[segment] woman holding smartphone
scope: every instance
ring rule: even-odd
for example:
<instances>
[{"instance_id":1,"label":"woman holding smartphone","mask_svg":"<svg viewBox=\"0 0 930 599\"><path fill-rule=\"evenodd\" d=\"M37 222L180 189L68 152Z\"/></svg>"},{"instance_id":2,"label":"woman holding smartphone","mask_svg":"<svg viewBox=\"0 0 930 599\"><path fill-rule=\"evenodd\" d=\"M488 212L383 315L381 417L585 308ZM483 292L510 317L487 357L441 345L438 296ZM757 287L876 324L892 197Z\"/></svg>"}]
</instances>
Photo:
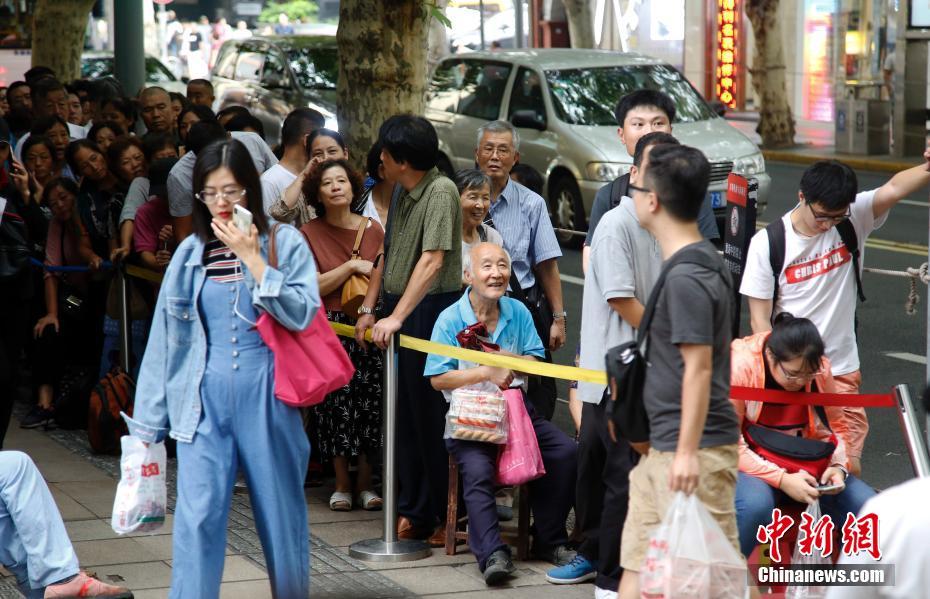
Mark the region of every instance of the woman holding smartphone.
<instances>
[{"instance_id":1,"label":"woman holding smartphone","mask_svg":"<svg viewBox=\"0 0 930 599\"><path fill-rule=\"evenodd\" d=\"M133 417L124 416L132 435L147 443L162 442L167 434L177 440L178 476L174 529L171 597L208 599L218 597L224 561L227 517L237 469L245 472L274 597L307 597L309 592L309 552L307 514L303 485L310 451L299 410L274 399L274 357L253 326L263 311L294 332L306 328L320 305L314 259L297 229L282 225L276 232L277 269L268 265L269 227L264 215L259 175L245 145L234 139L217 141L198 152L192 178L197 201L193 211L194 234L186 238L176 250L162 282L138 382ZM232 220L236 207L250 211L254 219L247 235L237 228Z\"/></svg>"},{"instance_id":2,"label":"woman holding smartphone","mask_svg":"<svg viewBox=\"0 0 930 599\"><path fill-rule=\"evenodd\" d=\"M819 500L823 512L831 517L835 526L841 527L847 512L858 513L863 504L876 493L868 485L848 472L843 435L847 429L841 407L816 408L812 406L732 400L743 433L739 441L739 467L735 501L741 550L747 558L755 547L758 527L771 522L773 509L787 499L806 504ZM811 320L782 313L775 317L772 330L733 341L731 347L731 385L790 392L810 392L835 393L835 386L821 336ZM766 439L790 443L792 439L823 442L826 455L822 460L822 468L815 468L794 460L782 460ZM831 442L835 444L833 455L828 454Z\"/></svg>"}]
</instances>

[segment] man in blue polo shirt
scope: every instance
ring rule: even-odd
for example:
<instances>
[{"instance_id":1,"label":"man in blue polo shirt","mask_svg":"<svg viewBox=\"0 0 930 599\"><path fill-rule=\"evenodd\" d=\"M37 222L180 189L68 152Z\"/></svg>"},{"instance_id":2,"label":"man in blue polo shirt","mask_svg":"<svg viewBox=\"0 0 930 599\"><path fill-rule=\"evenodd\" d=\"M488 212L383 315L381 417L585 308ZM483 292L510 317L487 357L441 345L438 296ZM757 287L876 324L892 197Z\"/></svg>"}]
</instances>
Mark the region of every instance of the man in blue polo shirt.
<instances>
[{"instance_id":1,"label":"man in blue polo shirt","mask_svg":"<svg viewBox=\"0 0 930 599\"><path fill-rule=\"evenodd\" d=\"M500 354L534 360L542 358L545 352L529 311L521 302L505 296L510 276L511 259L504 249L491 243L481 243L471 249L471 268L463 273L469 287L460 299L441 313L434 326L431 337L432 341L458 347L457 333L480 321L487 327L492 342L500 346ZM535 431L547 475L530 482L530 502L535 524L533 556L561 566L573 559L575 553L566 548L568 537L564 523L572 504L576 464L576 447L569 437L540 415L530 402L524 401ZM469 518L469 544L488 585L499 584L515 571L507 545L501 539L494 494L499 446L489 443L447 439L446 447L459 466L462 475L464 499ZM484 366L431 354L427 358L424 375L431 378L432 387L447 393L464 386L491 385L504 389L521 385L521 376L508 369Z\"/></svg>"}]
</instances>

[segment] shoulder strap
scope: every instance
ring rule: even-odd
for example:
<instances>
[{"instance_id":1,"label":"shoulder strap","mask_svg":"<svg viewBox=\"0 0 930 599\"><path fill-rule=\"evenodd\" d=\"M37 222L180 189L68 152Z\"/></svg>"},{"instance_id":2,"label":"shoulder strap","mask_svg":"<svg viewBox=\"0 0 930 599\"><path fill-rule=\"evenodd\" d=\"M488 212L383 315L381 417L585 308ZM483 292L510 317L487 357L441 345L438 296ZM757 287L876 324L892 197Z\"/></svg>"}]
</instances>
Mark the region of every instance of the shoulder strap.
<instances>
[{"instance_id":1,"label":"shoulder strap","mask_svg":"<svg viewBox=\"0 0 930 599\"><path fill-rule=\"evenodd\" d=\"M676 253L663 267L646 304L643 317L637 332L637 338L641 347L645 342L657 305L661 290L670 271L676 266L683 263L691 263L696 264L725 276L723 262L718 258L714 258L697 249L693 249Z\"/></svg>"},{"instance_id":2,"label":"shoulder strap","mask_svg":"<svg viewBox=\"0 0 930 599\"><path fill-rule=\"evenodd\" d=\"M867 301L864 295L861 279L860 264L859 260L860 256L857 234L854 227L850 219L846 218L835 226L844 244L852 257L853 266L858 297L861 302Z\"/></svg>"},{"instance_id":3,"label":"shoulder strap","mask_svg":"<svg viewBox=\"0 0 930 599\"><path fill-rule=\"evenodd\" d=\"M480 241L483 243L488 241L488 236L487 231L483 223L477 227L476 231Z\"/></svg>"},{"instance_id":4,"label":"shoulder strap","mask_svg":"<svg viewBox=\"0 0 930 599\"><path fill-rule=\"evenodd\" d=\"M352 252L352 256L358 257L360 245L366 229L372 219L369 217L367 218L363 218L358 228L357 233Z\"/></svg>"},{"instance_id":5,"label":"shoulder strap","mask_svg":"<svg viewBox=\"0 0 930 599\"><path fill-rule=\"evenodd\" d=\"M779 282L780 276L784 268L784 264L786 247L786 234L784 222L780 217L766 226L769 248L769 259L774 279L773 306L774 313L774 305L778 298Z\"/></svg>"},{"instance_id":6,"label":"shoulder strap","mask_svg":"<svg viewBox=\"0 0 930 599\"><path fill-rule=\"evenodd\" d=\"M612 208L617 206L620 204L622 197L628 193L629 177L628 173L617 178L611 183L610 194L610 204Z\"/></svg>"},{"instance_id":7,"label":"shoulder strap","mask_svg":"<svg viewBox=\"0 0 930 599\"><path fill-rule=\"evenodd\" d=\"M269 234L268 257L268 265L276 269L278 265L276 247L276 235L281 223L275 223L272 228Z\"/></svg>"}]
</instances>

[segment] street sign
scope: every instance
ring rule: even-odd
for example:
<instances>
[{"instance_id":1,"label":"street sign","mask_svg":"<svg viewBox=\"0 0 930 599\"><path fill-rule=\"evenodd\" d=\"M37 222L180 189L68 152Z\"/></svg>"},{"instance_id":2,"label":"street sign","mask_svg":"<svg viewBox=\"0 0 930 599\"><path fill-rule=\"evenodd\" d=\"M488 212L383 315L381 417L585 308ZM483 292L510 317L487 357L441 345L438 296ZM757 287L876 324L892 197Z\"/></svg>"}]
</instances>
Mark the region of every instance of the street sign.
<instances>
[{"instance_id":1,"label":"street sign","mask_svg":"<svg viewBox=\"0 0 930 599\"><path fill-rule=\"evenodd\" d=\"M749 243L756 229L756 206L758 190L758 181L754 178L749 180L732 172L728 177L726 195L727 203L725 212L724 252L723 259L732 276L735 300L733 331L734 338L739 337L741 297L739 292L740 284L744 270Z\"/></svg>"}]
</instances>

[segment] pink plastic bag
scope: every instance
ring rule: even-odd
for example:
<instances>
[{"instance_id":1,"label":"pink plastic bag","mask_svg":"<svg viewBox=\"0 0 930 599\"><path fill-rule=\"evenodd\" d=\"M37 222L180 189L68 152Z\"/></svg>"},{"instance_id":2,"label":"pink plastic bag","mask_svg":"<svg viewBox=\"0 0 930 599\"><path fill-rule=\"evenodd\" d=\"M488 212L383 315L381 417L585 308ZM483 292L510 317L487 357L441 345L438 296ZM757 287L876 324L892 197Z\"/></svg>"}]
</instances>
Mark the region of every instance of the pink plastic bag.
<instances>
[{"instance_id":1,"label":"pink plastic bag","mask_svg":"<svg viewBox=\"0 0 930 599\"><path fill-rule=\"evenodd\" d=\"M509 486L520 485L545 475L545 468L532 422L525 408L522 391L518 389L509 389L503 392L507 403L508 439L499 456L497 474L497 484Z\"/></svg>"}]
</instances>

